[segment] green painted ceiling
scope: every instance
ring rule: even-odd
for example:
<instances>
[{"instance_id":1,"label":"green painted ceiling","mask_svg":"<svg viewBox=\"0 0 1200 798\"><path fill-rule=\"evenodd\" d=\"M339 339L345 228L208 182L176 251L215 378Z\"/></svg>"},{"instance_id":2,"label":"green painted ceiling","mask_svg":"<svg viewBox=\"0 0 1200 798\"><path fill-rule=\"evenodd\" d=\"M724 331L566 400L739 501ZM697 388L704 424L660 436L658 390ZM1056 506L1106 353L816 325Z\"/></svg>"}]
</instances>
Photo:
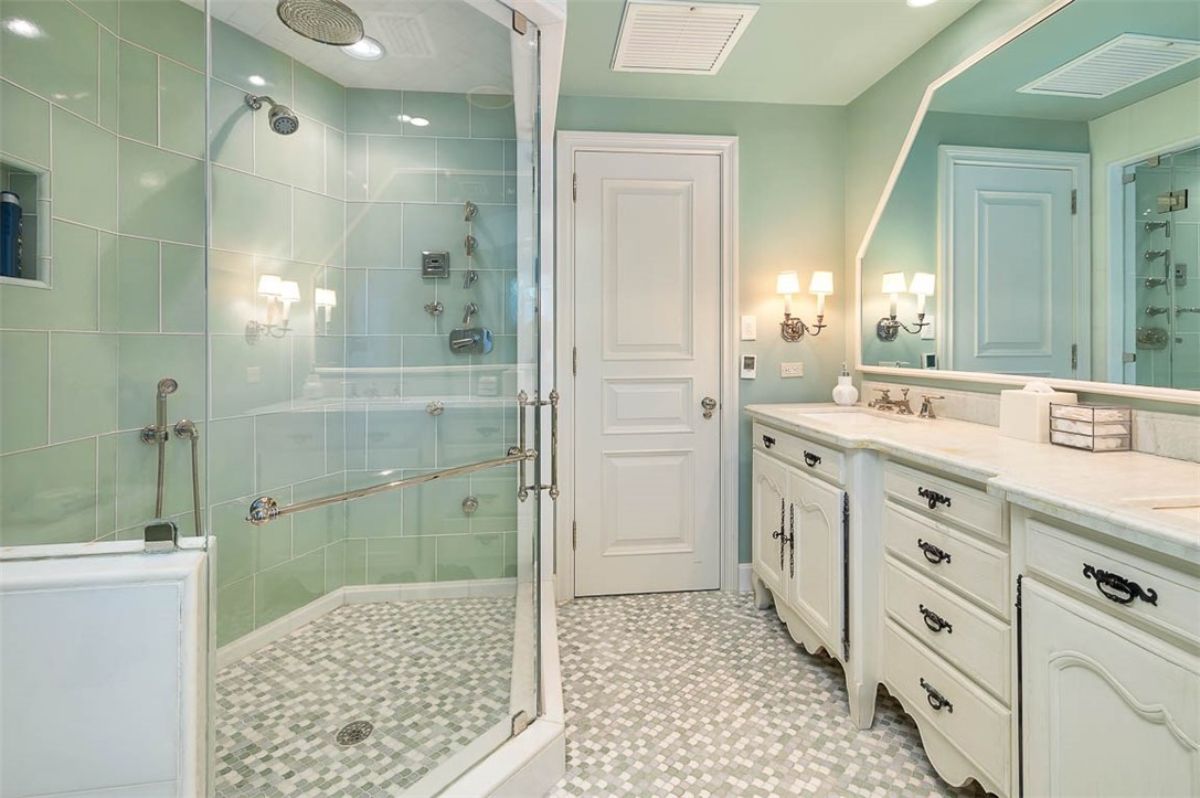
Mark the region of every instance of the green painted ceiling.
<instances>
[{"instance_id":1,"label":"green painted ceiling","mask_svg":"<svg viewBox=\"0 0 1200 798\"><path fill-rule=\"evenodd\" d=\"M943 0L925 8L909 8L903 0L765 0L718 75L704 76L612 72L610 66L625 0L569 0L566 44L561 93L575 95L837 105L845 105L969 9L979 0Z\"/></svg>"},{"instance_id":2,"label":"green painted ceiling","mask_svg":"<svg viewBox=\"0 0 1200 798\"><path fill-rule=\"evenodd\" d=\"M1200 60L1181 66L1101 100L1016 93L1018 88L1124 32L1200 40L1200 3L1195 0L1078 0L943 87L934 95L933 110L1073 121L1091 120L1200 76Z\"/></svg>"}]
</instances>

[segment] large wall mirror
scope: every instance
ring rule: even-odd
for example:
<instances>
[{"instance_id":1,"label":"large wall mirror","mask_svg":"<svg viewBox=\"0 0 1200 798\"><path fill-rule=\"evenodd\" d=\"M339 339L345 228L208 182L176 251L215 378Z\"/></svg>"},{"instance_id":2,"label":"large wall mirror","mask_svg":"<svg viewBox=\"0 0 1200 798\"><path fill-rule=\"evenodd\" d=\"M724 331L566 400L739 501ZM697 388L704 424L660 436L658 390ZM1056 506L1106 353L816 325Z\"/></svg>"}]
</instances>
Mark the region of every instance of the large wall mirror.
<instances>
[{"instance_id":1,"label":"large wall mirror","mask_svg":"<svg viewBox=\"0 0 1200 798\"><path fill-rule=\"evenodd\" d=\"M1192 0L1075 0L935 88L861 259L861 364L866 371L908 369L1020 378L1092 381L1124 386L1115 392L1196 401L1200 387L1200 4Z\"/></svg>"}]
</instances>

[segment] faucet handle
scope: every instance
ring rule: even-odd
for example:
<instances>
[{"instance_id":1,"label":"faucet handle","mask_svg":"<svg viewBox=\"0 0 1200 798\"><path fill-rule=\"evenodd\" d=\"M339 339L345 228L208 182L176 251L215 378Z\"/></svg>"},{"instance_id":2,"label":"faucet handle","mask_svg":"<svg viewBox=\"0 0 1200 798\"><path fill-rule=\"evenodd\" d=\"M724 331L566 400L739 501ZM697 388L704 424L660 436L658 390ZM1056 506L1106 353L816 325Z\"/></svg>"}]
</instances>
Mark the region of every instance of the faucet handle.
<instances>
[{"instance_id":1,"label":"faucet handle","mask_svg":"<svg viewBox=\"0 0 1200 798\"><path fill-rule=\"evenodd\" d=\"M943 395L936 395L922 394L922 404L919 412L920 418L932 419L936 417L933 408L933 400L941 400L945 398Z\"/></svg>"},{"instance_id":2,"label":"faucet handle","mask_svg":"<svg viewBox=\"0 0 1200 798\"><path fill-rule=\"evenodd\" d=\"M890 399L890 388L875 388L874 390L880 394L880 398L885 400Z\"/></svg>"}]
</instances>

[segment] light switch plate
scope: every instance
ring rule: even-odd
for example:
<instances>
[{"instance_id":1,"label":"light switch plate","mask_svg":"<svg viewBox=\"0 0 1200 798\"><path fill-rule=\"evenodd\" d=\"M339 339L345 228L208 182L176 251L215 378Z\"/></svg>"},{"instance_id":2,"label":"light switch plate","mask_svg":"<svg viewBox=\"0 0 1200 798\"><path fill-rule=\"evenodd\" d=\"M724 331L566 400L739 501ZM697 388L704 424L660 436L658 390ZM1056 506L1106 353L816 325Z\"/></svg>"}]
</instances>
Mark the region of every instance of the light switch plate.
<instances>
[{"instance_id":1,"label":"light switch plate","mask_svg":"<svg viewBox=\"0 0 1200 798\"><path fill-rule=\"evenodd\" d=\"M780 364L780 374L781 378L788 378L803 377L804 371L804 364L801 362L786 362Z\"/></svg>"},{"instance_id":2,"label":"light switch plate","mask_svg":"<svg viewBox=\"0 0 1200 798\"><path fill-rule=\"evenodd\" d=\"M743 315L741 318L741 340L746 341L756 340L757 334L757 321L756 316L750 315Z\"/></svg>"}]
</instances>

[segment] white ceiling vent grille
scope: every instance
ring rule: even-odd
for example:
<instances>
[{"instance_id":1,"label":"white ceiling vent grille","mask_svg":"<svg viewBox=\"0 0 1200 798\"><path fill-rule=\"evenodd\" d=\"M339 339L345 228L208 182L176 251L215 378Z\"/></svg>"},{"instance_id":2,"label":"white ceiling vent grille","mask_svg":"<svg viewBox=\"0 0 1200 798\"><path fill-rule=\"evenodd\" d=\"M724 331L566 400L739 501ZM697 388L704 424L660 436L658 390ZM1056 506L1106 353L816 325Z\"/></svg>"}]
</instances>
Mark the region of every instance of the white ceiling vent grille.
<instances>
[{"instance_id":1,"label":"white ceiling vent grille","mask_svg":"<svg viewBox=\"0 0 1200 798\"><path fill-rule=\"evenodd\" d=\"M685 0L627 0L612 66L613 71L691 74L716 74L757 11L756 5L701 2L689 2Z\"/></svg>"},{"instance_id":2,"label":"white ceiling vent grille","mask_svg":"<svg viewBox=\"0 0 1200 798\"><path fill-rule=\"evenodd\" d=\"M1019 89L1020 93L1053 95L1101 99L1194 60L1200 57L1200 41L1132 34L1122 34Z\"/></svg>"}]
</instances>

